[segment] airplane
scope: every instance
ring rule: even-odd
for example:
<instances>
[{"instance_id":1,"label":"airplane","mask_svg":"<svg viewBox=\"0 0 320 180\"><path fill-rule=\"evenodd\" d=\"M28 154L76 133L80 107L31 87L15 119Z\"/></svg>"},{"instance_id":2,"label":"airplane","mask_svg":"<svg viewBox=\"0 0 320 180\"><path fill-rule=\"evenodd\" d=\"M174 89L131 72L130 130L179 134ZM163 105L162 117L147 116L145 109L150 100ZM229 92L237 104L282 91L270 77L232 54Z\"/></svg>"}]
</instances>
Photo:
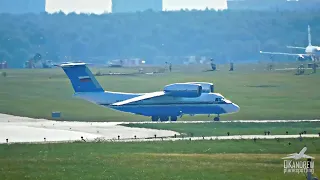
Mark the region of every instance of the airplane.
<instances>
[{"instance_id":1,"label":"airplane","mask_svg":"<svg viewBox=\"0 0 320 180\"><path fill-rule=\"evenodd\" d=\"M170 121L177 121L178 117L181 117L186 114L193 116L197 114L217 114L213 121L220 121L220 114L229 114L238 112L241 108L236 104L227 99L219 93L214 93L214 88L213 83L199 82L176 83L165 86L163 90L149 93L130 93L105 91L98 82L88 67L86 63L63 63L58 66L62 68L69 79L75 92L73 96L101 106L107 107L115 110L150 117L152 121Z\"/></svg>"},{"instance_id":2,"label":"airplane","mask_svg":"<svg viewBox=\"0 0 320 180\"><path fill-rule=\"evenodd\" d=\"M298 153L289 154L287 157L281 158L284 159L293 159L297 160L303 158L307 158L305 159L311 158L309 159L313 159L315 158L304 154L306 152L307 148L308 147L305 147Z\"/></svg>"},{"instance_id":3,"label":"airplane","mask_svg":"<svg viewBox=\"0 0 320 180\"><path fill-rule=\"evenodd\" d=\"M315 62L316 61L320 61L320 46L313 46L311 42L311 29L309 25L308 26L308 45L307 47L303 47L287 46L287 48L300 49L306 50L305 51L305 53L299 54L290 53L278 52L268 52L260 51L261 54L281 55L297 56L297 60L300 61L304 61L308 59L306 58L311 58L311 60Z\"/></svg>"}]
</instances>

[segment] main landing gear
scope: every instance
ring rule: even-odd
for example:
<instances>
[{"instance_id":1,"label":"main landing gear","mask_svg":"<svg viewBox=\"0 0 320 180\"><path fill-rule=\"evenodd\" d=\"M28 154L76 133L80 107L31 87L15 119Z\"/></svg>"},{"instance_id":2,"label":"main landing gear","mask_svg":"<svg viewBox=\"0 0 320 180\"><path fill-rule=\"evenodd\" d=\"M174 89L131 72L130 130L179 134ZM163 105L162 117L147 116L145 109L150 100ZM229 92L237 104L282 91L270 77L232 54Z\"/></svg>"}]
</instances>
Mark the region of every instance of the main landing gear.
<instances>
[{"instance_id":1,"label":"main landing gear","mask_svg":"<svg viewBox=\"0 0 320 180\"><path fill-rule=\"evenodd\" d=\"M155 122L159 120L159 117L157 116L152 116L151 119L154 123Z\"/></svg>"},{"instance_id":2,"label":"main landing gear","mask_svg":"<svg viewBox=\"0 0 320 180\"><path fill-rule=\"evenodd\" d=\"M153 122L156 122L160 119L161 122L164 122L169 121L169 117L171 121L177 121L177 116L169 116L171 117L167 116L152 116L151 118Z\"/></svg>"},{"instance_id":3,"label":"main landing gear","mask_svg":"<svg viewBox=\"0 0 320 180\"><path fill-rule=\"evenodd\" d=\"M214 121L220 121L220 116L218 114L218 116L214 118Z\"/></svg>"},{"instance_id":4,"label":"main landing gear","mask_svg":"<svg viewBox=\"0 0 320 180\"><path fill-rule=\"evenodd\" d=\"M177 116L171 116L170 119L172 121L177 121Z\"/></svg>"}]
</instances>

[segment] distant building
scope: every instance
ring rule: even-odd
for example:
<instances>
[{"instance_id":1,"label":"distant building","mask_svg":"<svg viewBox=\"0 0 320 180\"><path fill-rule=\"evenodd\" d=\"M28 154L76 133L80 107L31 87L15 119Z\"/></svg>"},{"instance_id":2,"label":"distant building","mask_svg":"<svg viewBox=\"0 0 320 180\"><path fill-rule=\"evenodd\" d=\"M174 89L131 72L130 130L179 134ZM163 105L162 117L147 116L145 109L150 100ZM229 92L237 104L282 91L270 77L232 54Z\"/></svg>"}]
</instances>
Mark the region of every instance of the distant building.
<instances>
[{"instance_id":1,"label":"distant building","mask_svg":"<svg viewBox=\"0 0 320 180\"><path fill-rule=\"evenodd\" d=\"M282 10L299 11L316 10L320 10L320 0L227 0L227 9L232 10L259 10L263 11L267 10Z\"/></svg>"},{"instance_id":2,"label":"distant building","mask_svg":"<svg viewBox=\"0 0 320 180\"><path fill-rule=\"evenodd\" d=\"M218 10L222 10L226 9L226 0L167 0L163 2L164 6L163 9L165 11L171 11L190 10L188 11L197 10Z\"/></svg>"},{"instance_id":3,"label":"distant building","mask_svg":"<svg viewBox=\"0 0 320 180\"><path fill-rule=\"evenodd\" d=\"M112 13L117 13L134 12L150 10L157 11L162 11L162 0L112 0Z\"/></svg>"},{"instance_id":4,"label":"distant building","mask_svg":"<svg viewBox=\"0 0 320 180\"><path fill-rule=\"evenodd\" d=\"M22 14L27 13L38 13L45 12L46 4L46 0L0 0L0 13Z\"/></svg>"},{"instance_id":5,"label":"distant building","mask_svg":"<svg viewBox=\"0 0 320 180\"><path fill-rule=\"evenodd\" d=\"M143 65L147 62L139 58L133 58L131 59L117 59L108 61L108 63L107 63L109 67L116 67L129 66L133 67L131 66L138 66Z\"/></svg>"}]
</instances>

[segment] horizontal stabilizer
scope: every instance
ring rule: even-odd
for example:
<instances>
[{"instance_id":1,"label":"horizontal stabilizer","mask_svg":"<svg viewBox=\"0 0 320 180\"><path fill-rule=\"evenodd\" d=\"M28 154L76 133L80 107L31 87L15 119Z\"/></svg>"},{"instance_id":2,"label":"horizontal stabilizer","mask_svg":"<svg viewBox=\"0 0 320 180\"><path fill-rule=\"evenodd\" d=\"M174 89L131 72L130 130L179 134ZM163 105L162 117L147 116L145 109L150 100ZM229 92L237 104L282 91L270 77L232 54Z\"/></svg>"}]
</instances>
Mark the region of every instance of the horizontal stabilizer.
<instances>
[{"instance_id":1,"label":"horizontal stabilizer","mask_svg":"<svg viewBox=\"0 0 320 180\"><path fill-rule=\"evenodd\" d=\"M64 62L66 63L62 63L59 65L56 66L65 67L69 67L80 66L84 66L88 64L81 62Z\"/></svg>"},{"instance_id":2,"label":"horizontal stabilizer","mask_svg":"<svg viewBox=\"0 0 320 180\"><path fill-rule=\"evenodd\" d=\"M125 105L130 103L137 102L139 101L148 99L161 96L165 95L165 92L161 91L157 92L147 93L146 94L136 97L123 101L112 104L112 106L118 106Z\"/></svg>"}]
</instances>

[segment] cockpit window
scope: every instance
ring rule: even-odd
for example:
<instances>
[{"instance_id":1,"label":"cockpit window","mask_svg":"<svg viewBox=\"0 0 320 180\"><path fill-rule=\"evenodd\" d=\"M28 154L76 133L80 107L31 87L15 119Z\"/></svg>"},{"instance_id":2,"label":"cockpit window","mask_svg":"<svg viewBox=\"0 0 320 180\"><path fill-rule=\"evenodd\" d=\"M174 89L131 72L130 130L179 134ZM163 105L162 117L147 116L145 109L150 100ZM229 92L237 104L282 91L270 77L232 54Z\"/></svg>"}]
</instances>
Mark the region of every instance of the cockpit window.
<instances>
[{"instance_id":1,"label":"cockpit window","mask_svg":"<svg viewBox=\"0 0 320 180\"><path fill-rule=\"evenodd\" d=\"M224 100L221 98L215 98L215 101L218 102L222 102Z\"/></svg>"},{"instance_id":2,"label":"cockpit window","mask_svg":"<svg viewBox=\"0 0 320 180\"><path fill-rule=\"evenodd\" d=\"M221 104L228 104L228 100L224 99L226 98L221 97L219 98L215 98L215 101L212 103Z\"/></svg>"}]
</instances>

